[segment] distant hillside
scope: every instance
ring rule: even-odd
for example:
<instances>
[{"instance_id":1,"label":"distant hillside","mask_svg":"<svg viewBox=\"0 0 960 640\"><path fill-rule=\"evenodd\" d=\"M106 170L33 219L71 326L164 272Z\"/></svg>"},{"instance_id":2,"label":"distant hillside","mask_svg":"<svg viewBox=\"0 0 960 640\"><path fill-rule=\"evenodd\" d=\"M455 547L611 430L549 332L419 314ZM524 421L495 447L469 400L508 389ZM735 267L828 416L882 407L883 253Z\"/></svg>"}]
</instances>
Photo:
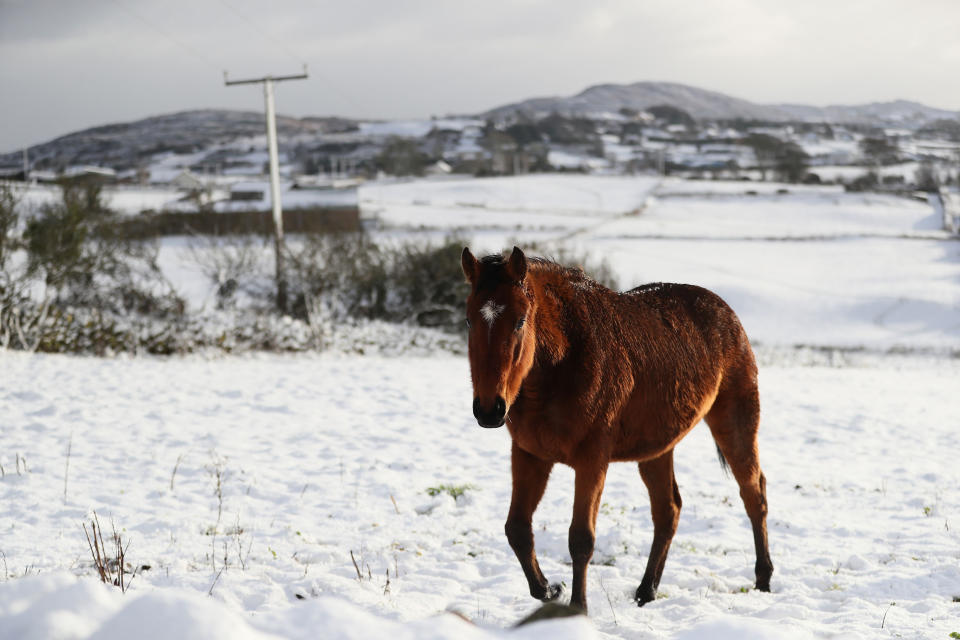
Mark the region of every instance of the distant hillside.
<instances>
[{"instance_id":1,"label":"distant hillside","mask_svg":"<svg viewBox=\"0 0 960 640\"><path fill-rule=\"evenodd\" d=\"M29 148L31 164L34 169L61 169L68 166L90 164L113 167L118 169L135 168L141 160L163 152L187 153L202 150L213 144L227 142L235 139L265 134L264 113L226 110L194 110L152 117L132 122L100 126L69 134ZM356 128L353 122L339 118L308 118L300 119L278 116L277 122L280 135L312 134ZM21 151L0 155L0 166L18 166L21 162Z\"/></svg>"},{"instance_id":2,"label":"distant hillside","mask_svg":"<svg viewBox=\"0 0 960 640\"><path fill-rule=\"evenodd\" d=\"M939 119L958 119L960 112L934 108L915 102L904 100L897 100L889 102L877 102L861 105L846 106L842 105L833 105L825 107L813 107L805 105L783 104L775 106L788 113L795 119L825 121L836 123L857 123L878 124L918 128L929 122Z\"/></svg>"},{"instance_id":3,"label":"distant hillside","mask_svg":"<svg viewBox=\"0 0 960 640\"><path fill-rule=\"evenodd\" d=\"M623 107L641 110L657 105L667 104L683 109L699 120L733 119L738 118L774 121L799 120L870 124L880 126L902 126L917 128L930 121L940 118L957 118L960 113L929 107L918 103L901 100L885 103L872 103L867 105L822 107L782 104L762 105L721 93L681 84L665 82L639 82L627 85L607 84L593 86L573 96L535 98L498 107L485 112L482 116L498 119L518 114L539 117L555 112L565 115L594 116L606 113L615 113Z\"/></svg>"},{"instance_id":4,"label":"distant hillside","mask_svg":"<svg viewBox=\"0 0 960 640\"><path fill-rule=\"evenodd\" d=\"M743 119L777 122L793 120L839 123L855 123L912 129L919 129L935 121L958 122L959 113L903 100L854 106L762 105L721 93L676 83L660 82L638 82L630 85L603 84L590 87L574 96L535 98L491 109L479 117L501 119L521 114L536 118L556 113L597 118L617 113L623 107L641 111L657 105L671 105L684 110L698 120ZM264 117L261 111L209 110L186 111L147 118L138 121L100 126L72 133L29 148L30 169L61 171L75 165L109 166L121 172L153 163L161 154L222 153L225 157L246 153L250 138L264 135ZM312 144L315 156L346 153L349 149L322 149L324 134L360 131L361 122L343 118L323 117L294 118L278 116L281 143L295 147ZM363 130L373 138L394 135L421 137L434 125L426 120L412 128L385 123ZM0 169L16 171L22 166L22 151L13 151L0 155ZM231 145L230 149L218 150L216 145ZM346 144L342 140L328 144Z\"/></svg>"},{"instance_id":5,"label":"distant hillside","mask_svg":"<svg viewBox=\"0 0 960 640\"><path fill-rule=\"evenodd\" d=\"M517 113L521 113L535 117L555 112L565 115L591 116L606 113L615 113L622 107L642 110L657 105L669 104L683 109L698 119L715 119L740 117L769 120L784 120L790 117L788 113L777 108L760 105L719 93L681 84L662 82L640 82L628 85L604 84L591 87L572 97L536 98L495 108L482 115L497 118Z\"/></svg>"}]
</instances>

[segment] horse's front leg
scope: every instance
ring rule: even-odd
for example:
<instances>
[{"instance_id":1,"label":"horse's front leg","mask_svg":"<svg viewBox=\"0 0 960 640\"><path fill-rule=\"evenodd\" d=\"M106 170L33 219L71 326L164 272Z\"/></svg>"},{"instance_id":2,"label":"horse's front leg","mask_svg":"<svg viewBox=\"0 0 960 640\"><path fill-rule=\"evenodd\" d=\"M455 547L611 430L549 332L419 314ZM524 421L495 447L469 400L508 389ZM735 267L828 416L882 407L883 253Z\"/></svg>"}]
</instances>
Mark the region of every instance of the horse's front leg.
<instances>
[{"instance_id":1,"label":"horse's front leg","mask_svg":"<svg viewBox=\"0 0 960 640\"><path fill-rule=\"evenodd\" d=\"M604 485L607 463L593 460L585 464L575 466L575 490L573 516L569 532L568 544L573 566L573 584L570 604L581 609L586 613L587 609L586 590L587 567L593 554L595 539L595 529L597 514Z\"/></svg>"},{"instance_id":2,"label":"horse's front leg","mask_svg":"<svg viewBox=\"0 0 960 640\"><path fill-rule=\"evenodd\" d=\"M511 547L517 556L528 582L530 592L533 597L545 601L554 599L560 594L561 588L559 584L549 585L539 566L536 555L532 525L532 516L544 493L553 463L544 461L522 450L514 442L512 446L512 477L513 483L511 504L505 527L505 532Z\"/></svg>"}]
</instances>

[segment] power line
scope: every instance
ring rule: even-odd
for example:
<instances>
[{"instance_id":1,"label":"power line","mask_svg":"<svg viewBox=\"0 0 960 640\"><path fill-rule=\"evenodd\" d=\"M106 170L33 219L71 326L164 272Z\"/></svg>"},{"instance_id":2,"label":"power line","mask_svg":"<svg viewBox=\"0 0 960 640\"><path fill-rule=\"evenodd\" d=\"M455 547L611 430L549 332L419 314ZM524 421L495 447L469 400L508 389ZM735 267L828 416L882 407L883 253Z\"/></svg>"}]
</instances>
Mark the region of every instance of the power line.
<instances>
[{"instance_id":1,"label":"power line","mask_svg":"<svg viewBox=\"0 0 960 640\"><path fill-rule=\"evenodd\" d=\"M136 11L124 0L108 0L134 18L162 36L189 55L200 60L220 74L227 66L219 63L200 50L175 35L169 30L160 26L154 21L140 12ZM302 65L306 65L307 59L296 54L285 43L259 28L251 18L237 9L225 0L219 0L223 5L262 37L279 47L285 54ZM358 113L362 110L360 103L324 74L318 74L314 64L313 74L325 82L328 90L340 97L351 108Z\"/></svg>"},{"instance_id":2,"label":"power line","mask_svg":"<svg viewBox=\"0 0 960 640\"><path fill-rule=\"evenodd\" d=\"M165 29L162 28L148 18L138 12L134 11L130 6L121 0L109 0L114 4L132 16L169 40L188 53L201 60L219 72L224 68L224 65L219 64L205 54L188 43L181 40Z\"/></svg>"},{"instance_id":3,"label":"power line","mask_svg":"<svg viewBox=\"0 0 960 640\"><path fill-rule=\"evenodd\" d=\"M231 11L235 15L248 25L252 30L270 41L279 48L287 55L299 63L303 65L306 61L304 57L298 55L289 49L286 43L276 38L261 28L250 18L225 0L219 0L221 4Z\"/></svg>"},{"instance_id":4,"label":"power line","mask_svg":"<svg viewBox=\"0 0 960 640\"><path fill-rule=\"evenodd\" d=\"M308 61L306 57L298 55L298 53L291 50L285 42L274 37L268 32L260 28L255 20L251 19L248 15L240 11L226 0L219 0L219 2L247 24L251 29L270 41L282 50L287 56L301 64L305 65ZM324 81L328 89L339 96L342 99L353 109L358 112L362 110L358 102L345 92L337 85L331 82L329 77L324 74L319 74L315 71L317 66L314 63L312 71L313 75Z\"/></svg>"}]
</instances>

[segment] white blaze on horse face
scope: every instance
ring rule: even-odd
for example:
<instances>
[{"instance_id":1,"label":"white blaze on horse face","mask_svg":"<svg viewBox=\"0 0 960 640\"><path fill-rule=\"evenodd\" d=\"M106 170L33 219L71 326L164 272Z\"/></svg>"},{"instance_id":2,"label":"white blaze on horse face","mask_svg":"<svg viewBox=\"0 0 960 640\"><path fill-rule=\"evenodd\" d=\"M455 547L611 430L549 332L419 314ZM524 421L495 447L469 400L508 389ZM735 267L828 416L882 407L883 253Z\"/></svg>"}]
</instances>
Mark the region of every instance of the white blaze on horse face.
<instances>
[{"instance_id":1,"label":"white blaze on horse face","mask_svg":"<svg viewBox=\"0 0 960 640\"><path fill-rule=\"evenodd\" d=\"M491 328L497 317L502 314L505 309L505 305L496 304L493 300L488 300L480 310L481 315L487 323Z\"/></svg>"},{"instance_id":2,"label":"white blaze on horse face","mask_svg":"<svg viewBox=\"0 0 960 640\"><path fill-rule=\"evenodd\" d=\"M488 300L480 310L483 319L490 325L492 325L498 317L502 314L505 309L505 305L495 303L493 300Z\"/></svg>"}]
</instances>

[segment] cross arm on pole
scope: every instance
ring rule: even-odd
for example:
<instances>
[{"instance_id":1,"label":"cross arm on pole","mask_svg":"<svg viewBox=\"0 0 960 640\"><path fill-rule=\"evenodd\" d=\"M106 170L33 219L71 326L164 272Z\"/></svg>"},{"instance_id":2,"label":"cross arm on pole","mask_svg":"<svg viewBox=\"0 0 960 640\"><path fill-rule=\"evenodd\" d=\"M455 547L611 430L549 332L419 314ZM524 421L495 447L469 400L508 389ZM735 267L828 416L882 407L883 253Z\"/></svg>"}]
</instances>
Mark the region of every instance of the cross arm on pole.
<instances>
[{"instance_id":1,"label":"cross arm on pole","mask_svg":"<svg viewBox=\"0 0 960 640\"><path fill-rule=\"evenodd\" d=\"M275 76L269 75L259 78L236 80L229 80L227 71L224 71L224 81L226 86L262 83L268 80L275 82L290 80L308 79L307 66L304 65L302 73L293 75Z\"/></svg>"}]
</instances>

